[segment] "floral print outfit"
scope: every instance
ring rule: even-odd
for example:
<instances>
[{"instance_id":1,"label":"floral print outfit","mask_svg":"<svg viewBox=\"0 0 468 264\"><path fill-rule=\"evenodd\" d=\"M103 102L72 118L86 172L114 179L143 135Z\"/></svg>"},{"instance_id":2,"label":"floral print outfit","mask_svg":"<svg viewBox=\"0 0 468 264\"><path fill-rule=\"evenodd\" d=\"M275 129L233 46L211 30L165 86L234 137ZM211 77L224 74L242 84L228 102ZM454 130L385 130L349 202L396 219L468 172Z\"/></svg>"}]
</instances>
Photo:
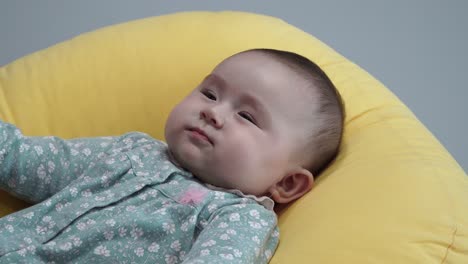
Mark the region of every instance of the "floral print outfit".
<instances>
[{"instance_id":1,"label":"floral print outfit","mask_svg":"<svg viewBox=\"0 0 468 264\"><path fill-rule=\"evenodd\" d=\"M86 138L66 140L55 137L26 137L15 126L0 121L0 188L36 205L0 218L0 263L206 263L268 263L278 244L279 236L276 216L271 207L263 205L251 197L243 195L238 191L228 191L205 184L199 181L190 173L178 167L169 160L166 144L143 133L134 132L115 137Z\"/></svg>"}]
</instances>

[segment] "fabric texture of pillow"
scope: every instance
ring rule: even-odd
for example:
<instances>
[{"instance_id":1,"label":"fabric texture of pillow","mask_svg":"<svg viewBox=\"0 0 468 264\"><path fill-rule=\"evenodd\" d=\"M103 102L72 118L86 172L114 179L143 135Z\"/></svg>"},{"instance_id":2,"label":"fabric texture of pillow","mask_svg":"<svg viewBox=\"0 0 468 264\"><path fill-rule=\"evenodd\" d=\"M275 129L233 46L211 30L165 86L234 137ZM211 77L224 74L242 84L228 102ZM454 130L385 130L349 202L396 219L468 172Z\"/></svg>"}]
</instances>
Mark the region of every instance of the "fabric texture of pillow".
<instances>
[{"instance_id":1,"label":"fabric texture of pillow","mask_svg":"<svg viewBox=\"0 0 468 264\"><path fill-rule=\"evenodd\" d=\"M465 173L446 150L399 99L369 74L314 37L276 18L241 12L186 12L132 21L96 30L21 58L0 68L0 119L16 124L27 135L56 135L64 138L115 135L131 131L142 131L162 140L164 122L173 106L194 88L214 66L227 56L246 49L262 47L289 50L306 56L322 67L341 93L346 106L347 115L342 150L336 160L321 176L311 192L290 206L279 218L281 234L280 246L270 263L468 263L468 179ZM0 196L0 215L6 215L27 205L2 192Z\"/></svg>"}]
</instances>

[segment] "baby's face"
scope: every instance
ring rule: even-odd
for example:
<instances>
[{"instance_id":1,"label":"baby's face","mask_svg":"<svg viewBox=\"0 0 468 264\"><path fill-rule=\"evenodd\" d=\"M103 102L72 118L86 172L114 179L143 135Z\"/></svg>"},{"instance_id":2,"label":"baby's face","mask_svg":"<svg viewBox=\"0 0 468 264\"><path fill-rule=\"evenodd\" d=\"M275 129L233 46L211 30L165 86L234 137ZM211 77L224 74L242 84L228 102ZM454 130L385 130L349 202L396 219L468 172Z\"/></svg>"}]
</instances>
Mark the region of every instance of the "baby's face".
<instances>
[{"instance_id":1,"label":"baby's face","mask_svg":"<svg viewBox=\"0 0 468 264\"><path fill-rule=\"evenodd\" d=\"M310 109L303 102L310 102L307 97L311 93L305 91L305 82L290 69L267 55L255 51L236 55L222 62L203 81L198 87L173 109L166 123L165 136L173 158L184 168L191 172L202 181L216 186L231 189L238 189L247 194L266 195L269 188L281 179L298 164L297 149L304 142L306 115L304 109Z\"/></svg>"}]
</instances>

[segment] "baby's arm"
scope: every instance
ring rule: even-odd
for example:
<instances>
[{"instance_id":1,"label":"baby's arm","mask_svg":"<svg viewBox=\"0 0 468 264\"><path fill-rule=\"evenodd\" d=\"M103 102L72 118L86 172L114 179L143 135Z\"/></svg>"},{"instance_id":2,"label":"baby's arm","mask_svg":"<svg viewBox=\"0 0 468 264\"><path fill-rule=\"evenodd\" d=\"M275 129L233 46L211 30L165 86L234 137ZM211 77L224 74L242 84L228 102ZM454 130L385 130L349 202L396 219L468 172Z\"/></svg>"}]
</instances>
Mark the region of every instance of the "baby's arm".
<instances>
[{"instance_id":1,"label":"baby's arm","mask_svg":"<svg viewBox=\"0 0 468 264\"><path fill-rule=\"evenodd\" d=\"M230 206L230 208L224 208L211 220L200 234L190 251L185 258L184 264L201 263L268 263L275 251L278 244L279 238L276 215L260 206L249 204L245 204L243 208L238 208L242 206Z\"/></svg>"},{"instance_id":2,"label":"baby's arm","mask_svg":"<svg viewBox=\"0 0 468 264\"><path fill-rule=\"evenodd\" d=\"M39 202L46 199L54 194L81 175L84 170L105 151L106 147L111 140L108 138L85 138L81 139L65 140L55 137L27 137L23 135L19 129L12 125L0 121L0 188L5 190L25 200L32 202Z\"/></svg>"}]
</instances>

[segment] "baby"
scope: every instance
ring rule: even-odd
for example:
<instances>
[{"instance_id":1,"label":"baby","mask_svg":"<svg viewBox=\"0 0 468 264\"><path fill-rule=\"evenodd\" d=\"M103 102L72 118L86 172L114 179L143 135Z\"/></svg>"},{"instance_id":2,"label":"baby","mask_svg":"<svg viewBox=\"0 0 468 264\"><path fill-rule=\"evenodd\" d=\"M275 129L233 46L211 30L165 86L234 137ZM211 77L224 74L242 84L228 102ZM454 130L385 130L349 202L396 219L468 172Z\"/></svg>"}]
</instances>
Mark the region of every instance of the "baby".
<instances>
[{"instance_id":1,"label":"baby","mask_svg":"<svg viewBox=\"0 0 468 264\"><path fill-rule=\"evenodd\" d=\"M142 133L130 133L117 137L87 138L65 140L54 137L26 137L13 125L0 122L0 187L36 205L0 219L0 263L268 263L278 245L279 235L274 204L286 204L302 196L310 190L316 177L336 156L342 136L344 111L339 94L322 70L306 58L291 52L267 49L255 49L236 54L224 60L181 102L172 111L165 125L166 144Z\"/></svg>"}]
</instances>

